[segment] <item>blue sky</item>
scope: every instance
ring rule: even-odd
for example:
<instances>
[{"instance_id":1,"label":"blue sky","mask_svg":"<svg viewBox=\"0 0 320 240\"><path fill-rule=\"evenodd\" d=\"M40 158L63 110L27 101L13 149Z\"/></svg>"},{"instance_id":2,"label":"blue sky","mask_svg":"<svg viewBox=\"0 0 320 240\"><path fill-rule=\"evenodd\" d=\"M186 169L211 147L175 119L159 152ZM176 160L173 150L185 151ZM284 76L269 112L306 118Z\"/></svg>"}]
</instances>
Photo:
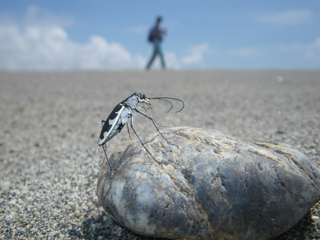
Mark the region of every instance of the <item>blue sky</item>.
<instances>
[{"instance_id":1,"label":"blue sky","mask_svg":"<svg viewBox=\"0 0 320 240\"><path fill-rule=\"evenodd\" d=\"M156 16L161 15L164 20L162 25L168 32L163 44L166 62L169 69L320 69L320 0L282 0L258 1L254 0L232 1L210 1L172 0L152 1L142 0L128 1L88 0L67 1L57 0L14 0L8 1L0 0L0 70L72 70L85 69L113 70L132 69L143 70L151 53L152 47L147 41L148 31L155 21ZM159 60L154 64L154 69L159 68Z\"/></svg>"}]
</instances>

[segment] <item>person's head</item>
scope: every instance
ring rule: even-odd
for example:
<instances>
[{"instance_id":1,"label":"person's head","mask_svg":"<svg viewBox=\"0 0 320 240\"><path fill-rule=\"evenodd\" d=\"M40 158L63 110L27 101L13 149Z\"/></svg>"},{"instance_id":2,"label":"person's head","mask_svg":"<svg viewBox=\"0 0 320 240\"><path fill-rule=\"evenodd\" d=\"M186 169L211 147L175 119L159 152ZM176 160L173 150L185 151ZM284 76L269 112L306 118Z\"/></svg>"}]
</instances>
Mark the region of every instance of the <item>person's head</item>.
<instances>
[{"instance_id":1,"label":"person's head","mask_svg":"<svg viewBox=\"0 0 320 240\"><path fill-rule=\"evenodd\" d=\"M159 15L156 20L156 23L159 24L161 23L162 19L161 15L160 17Z\"/></svg>"}]
</instances>

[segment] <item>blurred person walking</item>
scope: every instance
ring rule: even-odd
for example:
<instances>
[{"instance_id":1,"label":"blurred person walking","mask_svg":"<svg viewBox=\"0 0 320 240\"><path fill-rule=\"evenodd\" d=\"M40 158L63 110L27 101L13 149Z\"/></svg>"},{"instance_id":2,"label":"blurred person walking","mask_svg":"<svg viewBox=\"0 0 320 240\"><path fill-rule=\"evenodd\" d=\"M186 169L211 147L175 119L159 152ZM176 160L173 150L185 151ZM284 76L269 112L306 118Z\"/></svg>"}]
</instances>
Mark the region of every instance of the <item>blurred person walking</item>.
<instances>
[{"instance_id":1,"label":"blurred person walking","mask_svg":"<svg viewBox=\"0 0 320 240\"><path fill-rule=\"evenodd\" d=\"M155 26L153 26L149 33L148 41L152 43L154 47L153 49L153 53L146 67L147 70L149 70L153 62L157 55L159 55L161 62L162 69L165 69L166 67L162 51L161 46L161 44L163 37L166 33L166 29L160 28L161 20L162 22L162 17L158 17L156 20Z\"/></svg>"}]
</instances>

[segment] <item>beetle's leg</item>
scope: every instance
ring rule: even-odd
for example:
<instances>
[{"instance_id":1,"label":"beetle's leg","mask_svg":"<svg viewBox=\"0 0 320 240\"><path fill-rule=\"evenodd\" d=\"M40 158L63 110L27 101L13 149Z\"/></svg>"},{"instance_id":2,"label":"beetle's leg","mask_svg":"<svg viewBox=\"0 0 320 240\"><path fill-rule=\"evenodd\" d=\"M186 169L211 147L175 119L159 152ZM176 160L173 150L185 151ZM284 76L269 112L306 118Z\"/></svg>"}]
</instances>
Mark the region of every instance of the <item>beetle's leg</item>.
<instances>
[{"instance_id":1,"label":"beetle's leg","mask_svg":"<svg viewBox=\"0 0 320 240\"><path fill-rule=\"evenodd\" d=\"M149 118L149 119L153 119L154 123L161 127L165 127L167 126L161 125L157 122L155 120L148 111L147 109L149 108L145 108L145 105L143 105L143 108L147 114L145 114L149 116L145 116Z\"/></svg>"},{"instance_id":2,"label":"beetle's leg","mask_svg":"<svg viewBox=\"0 0 320 240\"><path fill-rule=\"evenodd\" d=\"M163 139L165 139L165 140L168 144L173 145L177 147L178 147L177 145L172 143L164 137L162 133L160 131L156 124L155 120L153 118L147 110L145 109L147 113L147 114L140 111L136 109L135 110L136 112L146 117L151 120L156 129Z\"/></svg>"},{"instance_id":3,"label":"beetle's leg","mask_svg":"<svg viewBox=\"0 0 320 240\"><path fill-rule=\"evenodd\" d=\"M128 124L127 123L127 128L130 140L131 138L132 140L131 136Z\"/></svg>"},{"instance_id":4,"label":"beetle's leg","mask_svg":"<svg viewBox=\"0 0 320 240\"><path fill-rule=\"evenodd\" d=\"M160 131L155 122L153 118L149 119L151 120L156 129L163 139L165 139L165 140L168 144L173 145L177 147L178 147L176 144L172 143L164 137L162 133Z\"/></svg>"},{"instance_id":5,"label":"beetle's leg","mask_svg":"<svg viewBox=\"0 0 320 240\"><path fill-rule=\"evenodd\" d=\"M131 117L130 120L130 124L131 128L140 142L141 144L147 152L157 163L161 164L161 162L160 162L153 157L153 156L145 146L144 144L139 137L133 127L133 117Z\"/></svg>"},{"instance_id":6,"label":"beetle's leg","mask_svg":"<svg viewBox=\"0 0 320 240\"><path fill-rule=\"evenodd\" d=\"M105 148L105 145L102 145L103 151L104 149L105 156L107 160L111 171L112 171L112 168L108 158L107 155Z\"/></svg>"}]
</instances>

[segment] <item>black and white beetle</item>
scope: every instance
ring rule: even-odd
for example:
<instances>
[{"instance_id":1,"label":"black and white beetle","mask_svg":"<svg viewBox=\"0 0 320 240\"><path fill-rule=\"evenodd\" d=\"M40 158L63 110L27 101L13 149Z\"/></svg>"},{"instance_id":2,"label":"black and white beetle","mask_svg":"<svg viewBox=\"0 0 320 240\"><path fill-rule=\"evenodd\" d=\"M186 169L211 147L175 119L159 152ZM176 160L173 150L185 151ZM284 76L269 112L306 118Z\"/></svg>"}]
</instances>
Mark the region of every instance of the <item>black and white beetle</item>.
<instances>
[{"instance_id":1,"label":"black and white beetle","mask_svg":"<svg viewBox=\"0 0 320 240\"><path fill-rule=\"evenodd\" d=\"M161 136L168 142L168 140L162 135L157 126L155 121L152 116L148 113L147 109L151 108L150 99L154 99L163 100L170 103L171 105L170 109L167 112L172 109L173 105L169 100L174 100L182 102L182 108L176 112L180 112L184 107L184 102L179 99L167 97L160 97L150 98L146 97L144 93L141 92L137 93L137 91L117 105L115 107L106 120L102 121L103 125L98 142L98 145L102 147L106 156L111 172L112 168L108 159L105 147L105 144L121 131L125 124L130 121L130 126L133 131L140 142L144 148L153 159L158 162L144 145L139 137L133 127L133 117L132 110L134 110L138 113L147 118L151 120L153 124ZM138 110L138 106L141 102L143 109L147 112L145 113Z\"/></svg>"}]
</instances>

